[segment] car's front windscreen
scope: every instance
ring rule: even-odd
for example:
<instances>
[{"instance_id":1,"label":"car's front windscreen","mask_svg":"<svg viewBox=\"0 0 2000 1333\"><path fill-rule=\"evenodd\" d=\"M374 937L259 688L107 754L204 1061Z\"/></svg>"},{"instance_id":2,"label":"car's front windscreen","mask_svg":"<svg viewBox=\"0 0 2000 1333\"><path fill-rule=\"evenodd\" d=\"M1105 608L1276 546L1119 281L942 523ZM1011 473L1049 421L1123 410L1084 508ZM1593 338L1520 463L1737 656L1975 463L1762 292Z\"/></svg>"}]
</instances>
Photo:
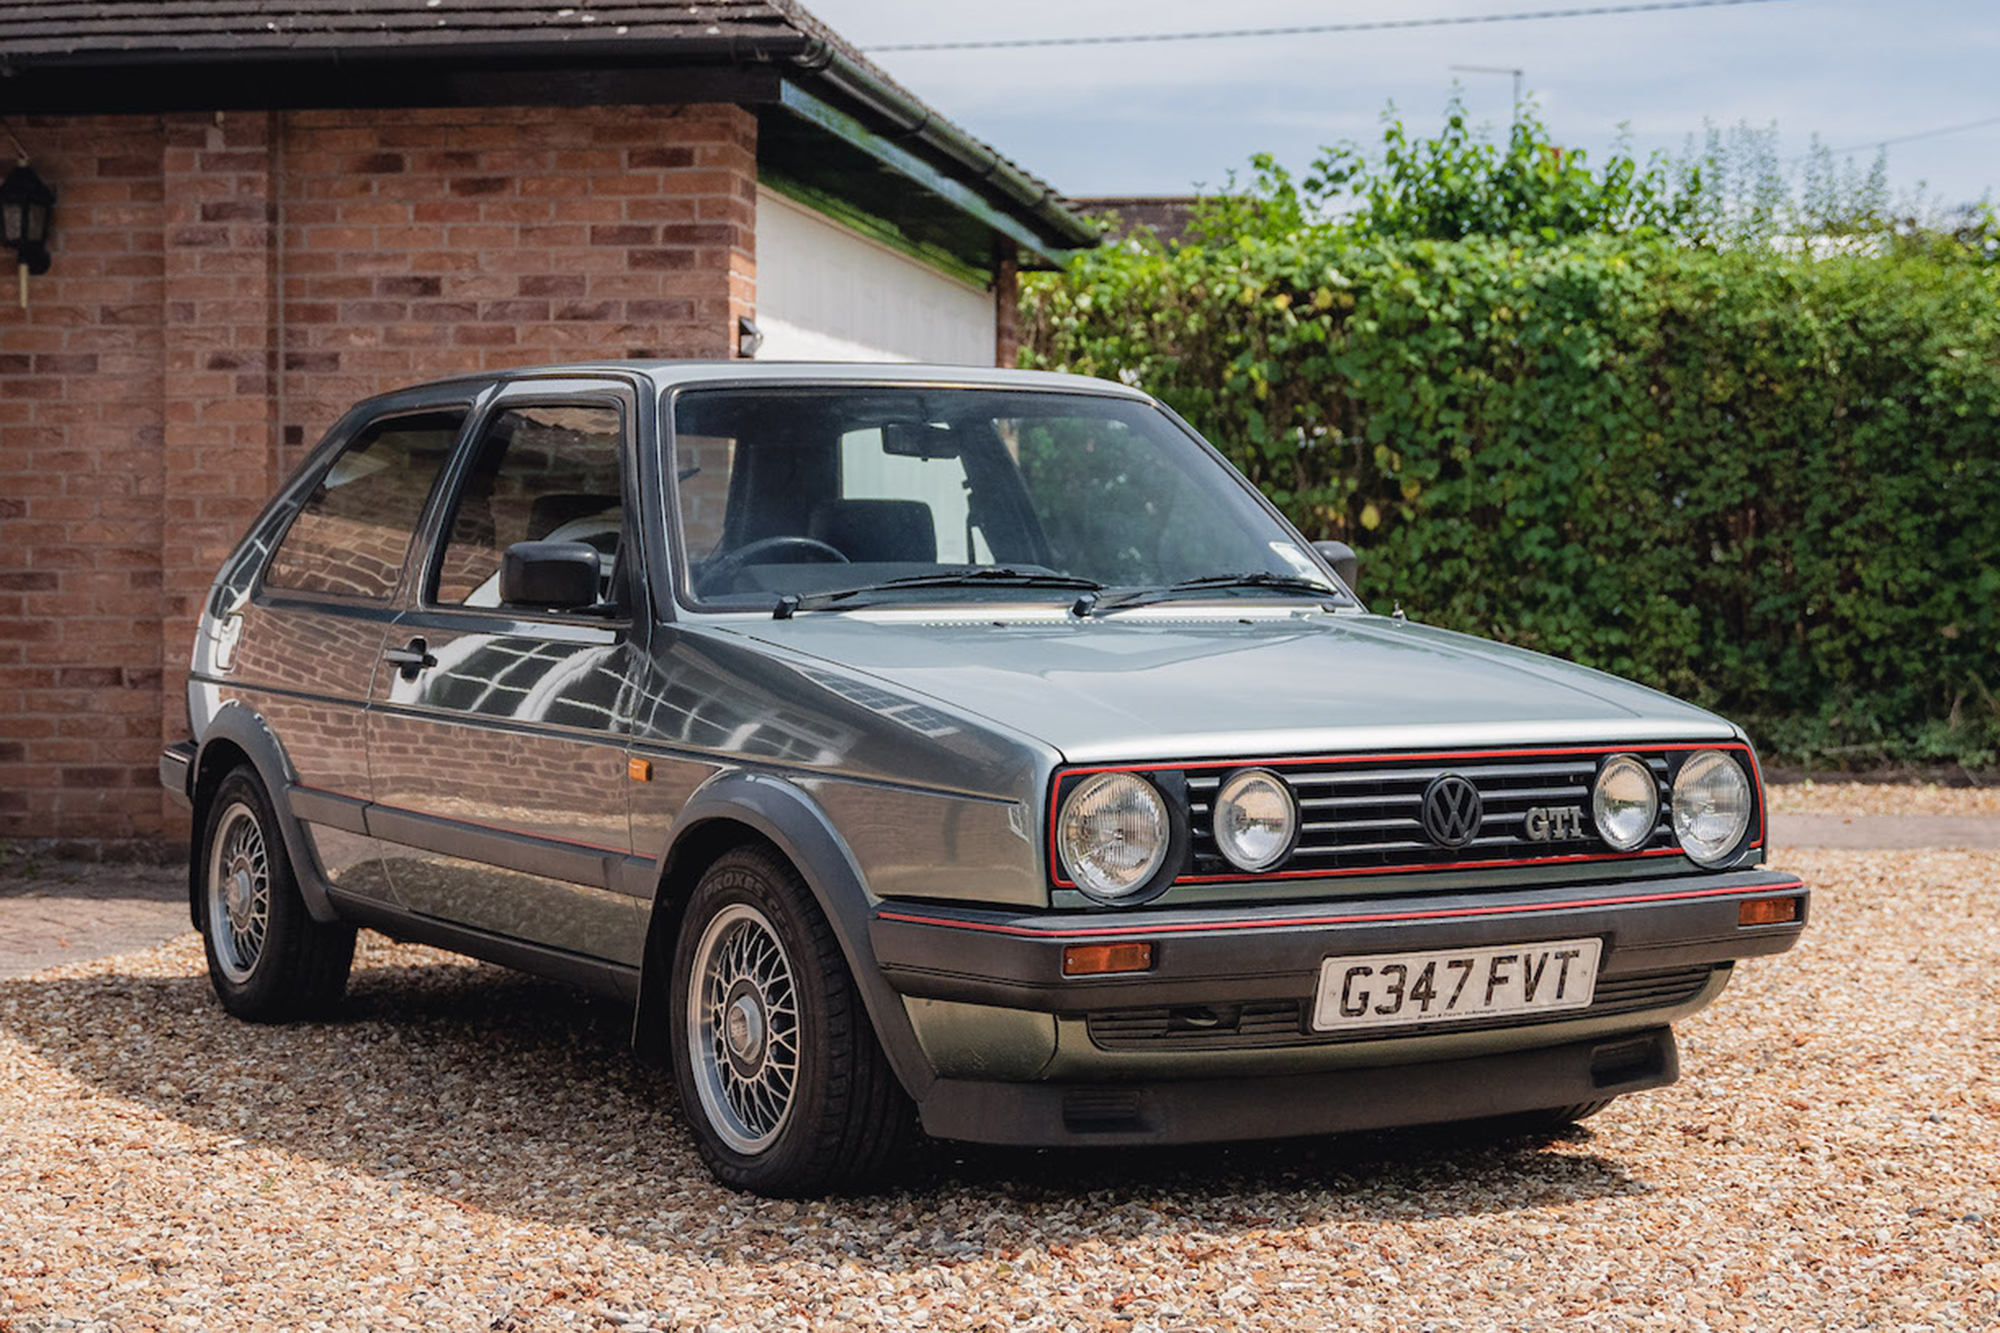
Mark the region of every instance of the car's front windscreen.
<instances>
[{"instance_id":1,"label":"car's front windscreen","mask_svg":"<svg viewBox=\"0 0 2000 1333\"><path fill-rule=\"evenodd\" d=\"M1344 599L1334 581L1228 470L1161 411L1143 402L1093 394L963 388L855 387L685 389L672 399L672 463L683 553L683 595L699 606L719 610L1079 599L1105 608L1181 596Z\"/></svg>"}]
</instances>

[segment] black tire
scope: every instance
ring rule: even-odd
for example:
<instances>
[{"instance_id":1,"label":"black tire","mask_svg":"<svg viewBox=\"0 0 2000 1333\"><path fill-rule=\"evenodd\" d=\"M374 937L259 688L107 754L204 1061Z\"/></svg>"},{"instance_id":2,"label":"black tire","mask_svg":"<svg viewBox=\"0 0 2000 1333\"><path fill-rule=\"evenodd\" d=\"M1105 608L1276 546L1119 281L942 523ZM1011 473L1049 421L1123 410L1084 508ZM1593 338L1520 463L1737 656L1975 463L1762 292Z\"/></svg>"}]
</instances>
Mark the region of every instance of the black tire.
<instances>
[{"instance_id":1,"label":"black tire","mask_svg":"<svg viewBox=\"0 0 2000 1333\"><path fill-rule=\"evenodd\" d=\"M307 911L268 795L254 771L245 765L227 774L207 804L195 870L200 901L199 915L211 983L224 1008L238 1018L260 1022L278 1022L325 1014L340 1002L349 974L357 934L353 925L316 923ZM260 855L263 875L260 885L253 874ZM245 909L240 915L232 912L232 901ZM254 913L261 899L261 923Z\"/></svg>"},{"instance_id":2,"label":"black tire","mask_svg":"<svg viewBox=\"0 0 2000 1333\"><path fill-rule=\"evenodd\" d=\"M882 1052L833 931L795 867L767 847L744 847L724 854L703 874L686 907L673 957L669 1030L673 1070L680 1102L702 1156L717 1180L733 1188L779 1197L812 1195L881 1183L914 1128L914 1111ZM770 1110L777 1095L758 1096L783 1083L787 1052L794 1071L780 1111ZM704 1003L692 1002L697 963L703 970ZM772 977L771 947L775 947L785 971ZM754 961L732 967L730 948Z\"/></svg>"}]
</instances>

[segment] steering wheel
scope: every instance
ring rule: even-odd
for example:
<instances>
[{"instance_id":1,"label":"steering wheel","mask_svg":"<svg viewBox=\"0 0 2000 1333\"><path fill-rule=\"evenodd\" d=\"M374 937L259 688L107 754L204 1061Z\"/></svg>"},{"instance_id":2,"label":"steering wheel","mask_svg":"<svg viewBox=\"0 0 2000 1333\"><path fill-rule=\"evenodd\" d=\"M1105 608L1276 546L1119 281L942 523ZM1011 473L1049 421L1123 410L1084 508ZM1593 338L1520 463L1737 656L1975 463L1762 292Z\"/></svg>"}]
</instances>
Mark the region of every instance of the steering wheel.
<instances>
[{"instance_id":1,"label":"steering wheel","mask_svg":"<svg viewBox=\"0 0 2000 1333\"><path fill-rule=\"evenodd\" d=\"M827 542L801 535L779 534L753 541L714 560L700 574L700 581L706 591L716 591L718 584L732 577L743 567L758 557L777 551L788 550L807 557L778 563L851 563L847 555Z\"/></svg>"}]
</instances>

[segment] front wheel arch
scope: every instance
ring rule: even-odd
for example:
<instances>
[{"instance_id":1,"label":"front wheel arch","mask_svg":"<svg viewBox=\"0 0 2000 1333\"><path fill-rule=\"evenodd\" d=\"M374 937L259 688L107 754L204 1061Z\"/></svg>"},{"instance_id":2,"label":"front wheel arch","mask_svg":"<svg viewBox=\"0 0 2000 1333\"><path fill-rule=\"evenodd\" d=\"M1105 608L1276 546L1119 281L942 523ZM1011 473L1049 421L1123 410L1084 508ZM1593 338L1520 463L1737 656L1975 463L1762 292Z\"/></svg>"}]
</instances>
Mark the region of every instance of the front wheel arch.
<instances>
[{"instance_id":1,"label":"front wheel arch","mask_svg":"<svg viewBox=\"0 0 2000 1333\"><path fill-rule=\"evenodd\" d=\"M633 1032L634 1049L645 1059L656 1059L672 1036L669 1021L672 957L682 922L682 911L702 873L723 853L748 843L766 843L799 872L831 926L877 1038L901 1086L913 1100L921 1101L938 1076L917 1041L900 996L886 982L876 961L869 932L873 909L850 851L819 807L798 786L768 775L728 773L711 780L696 792L678 818L661 861L646 937Z\"/></svg>"},{"instance_id":2,"label":"front wheel arch","mask_svg":"<svg viewBox=\"0 0 2000 1333\"><path fill-rule=\"evenodd\" d=\"M632 1042L642 1059L664 1063L665 1042L671 1039L669 992L672 959L684 924L685 907L702 876L719 858L739 848L761 846L783 855L782 849L748 823L722 815L685 830L670 847L656 886L646 932Z\"/></svg>"}]
</instances>

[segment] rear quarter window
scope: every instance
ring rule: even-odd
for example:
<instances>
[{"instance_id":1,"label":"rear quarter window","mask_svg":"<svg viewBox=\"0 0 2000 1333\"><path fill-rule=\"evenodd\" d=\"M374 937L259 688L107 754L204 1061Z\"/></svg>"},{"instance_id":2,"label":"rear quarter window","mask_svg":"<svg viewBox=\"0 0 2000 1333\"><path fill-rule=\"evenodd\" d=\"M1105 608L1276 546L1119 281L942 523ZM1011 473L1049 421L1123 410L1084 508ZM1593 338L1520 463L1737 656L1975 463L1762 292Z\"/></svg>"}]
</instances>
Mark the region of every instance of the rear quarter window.
<instances>
[{"instance_id":1,"label":"rear quarter window","mask_svg":"<svg viewBox=\"0 0 2000 1333\"><path fill-rule=\"evenodd\" d=\"M266 587L383 601L394 592L427 497L462 428L466 414L463 408L383 418L368 425L344 448L302 506L266 569Z\"/></svg>"}]
</instances>

